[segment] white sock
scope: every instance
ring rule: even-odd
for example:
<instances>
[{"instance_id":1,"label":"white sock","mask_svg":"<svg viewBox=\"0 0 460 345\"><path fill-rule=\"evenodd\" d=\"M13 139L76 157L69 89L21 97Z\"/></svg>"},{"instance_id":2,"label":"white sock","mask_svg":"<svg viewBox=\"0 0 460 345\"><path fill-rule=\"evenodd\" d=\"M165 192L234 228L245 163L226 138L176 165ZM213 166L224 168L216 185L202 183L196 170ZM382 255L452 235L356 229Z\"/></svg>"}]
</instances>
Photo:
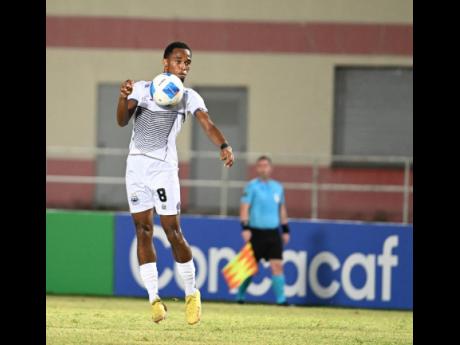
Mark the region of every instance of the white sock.
<instances>
[{"instance_id":1,"label":"white sock","mask_svg":"<svg viewBox=\"0 0 460 345\"><path fill-rule=\"evenodd\" d=\"M195 266L194 264L193 259L188 262L184 263L180 263L176 262L177 268L178 271L180 275L184 282L185 295L187 296L192 294L195 293L196 289L195 276Z\"/></svg>"},{"instance_id":2,"label":"white sock","mask_svg":"<svg viewBox=\"0 0 460 345\"><path fill-rule=\"evenodd\" d=\"M148 292L150 304L158 297L158 273L157 269L156 262L151 263L147 263L140 266L140 274L146 288Z\"/></svg>"}]
</instances>

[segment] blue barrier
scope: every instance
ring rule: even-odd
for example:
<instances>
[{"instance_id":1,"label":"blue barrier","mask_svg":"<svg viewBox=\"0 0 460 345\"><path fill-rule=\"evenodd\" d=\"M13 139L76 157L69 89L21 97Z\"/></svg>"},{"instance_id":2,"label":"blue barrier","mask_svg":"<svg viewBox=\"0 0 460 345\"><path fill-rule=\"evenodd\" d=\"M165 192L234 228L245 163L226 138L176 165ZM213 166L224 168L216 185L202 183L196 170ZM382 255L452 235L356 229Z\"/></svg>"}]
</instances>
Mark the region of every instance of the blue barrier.
<instances>
[{"instance_id":1,"label":"blue barrier","mask_svg":"<svg viewBox=\"0 0 460 345\"><path fill-rule=\"evenodd\" d=\"M325 305L348 306L365 308L412 309L412 226L389 224L373 224L354 222L290 221L291 241L284 249L283 253L286 282L286 295L289 303L305 305ZM200 289L203 300L234 300L236 291L229 291L221 272L226 263L239 251L243 244L240 234L240 225L237 218L226 218L182 216L181 221L182 230L192 249L197 272L197 285ZM148 296L139 277L134 227L130 215L118 213L115 218L115 275L114 294L120 296ZM164 297L184 297L182 283L174 268L174 259L168 242L156 216L155 225L154 245L157 251L160 295ZM270 267L262 262L259 266L259 270L248 290L247 300L252 301L273 303L275 299L271 286Z\"/></svg>"}]
</instances>

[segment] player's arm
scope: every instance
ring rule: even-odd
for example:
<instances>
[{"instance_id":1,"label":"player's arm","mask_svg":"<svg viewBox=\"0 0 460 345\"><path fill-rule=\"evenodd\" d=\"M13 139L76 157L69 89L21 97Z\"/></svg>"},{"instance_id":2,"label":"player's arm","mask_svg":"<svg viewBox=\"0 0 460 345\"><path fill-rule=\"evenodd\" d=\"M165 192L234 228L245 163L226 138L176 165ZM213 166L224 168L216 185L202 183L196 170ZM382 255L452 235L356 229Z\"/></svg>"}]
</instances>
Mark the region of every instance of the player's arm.
<instances>
[{"instance_id":1,"label":"player's arm","mask_svg":"<svg viewBox=\"0 0 460 345\"><path fill-rule=\"evenodd\" d=\"M244 241L247 242L250 240L251 236L251 232L249 229L249 209L250 205L247 203L241 203L240 206L240 219L242 227L242 236Z\"/></svg>"},{"instance_id":2,"label":"player's arm","mask_svg":"<svg viewBox=\"0 0 460 345\"><path fill-rule=\"evenodd\" d=\"M234 156L231 148L222 133L215 125L212 121L208 113L202 110L197 110L195 115L199 122L202 128L211 141L217 146L221 149L220 154L220 159L223 160L226 167L232 167L234 160Z\"/></svg>"},{"instance_id":3,"label":"player's arm","mask_svg":"<svg viewBox=\"0 0 460 345\"><path fill-rule=\"evenodd\" d=\"M127 125L134 112L134 111L137 106L137 101L133 99L128 100L128 96L132 93L134 81L132 80L126 80L121 84L120 89L120 94L118 99L117 114L117 122L120 127L123 127Z\"/></svg>"},{"instance_id":4,"label":"player's arm","mask_svg":"<svg viewBox=\"0 0 460 345\"><path fill-rule=\"evenodd\" d=\"M280 213L282 232L282 236L284 244L286 244L289 242L290 236L290 231L288 225L288 216L286 206L283 202L280 207Z\"/></svg>"}]
</instances>

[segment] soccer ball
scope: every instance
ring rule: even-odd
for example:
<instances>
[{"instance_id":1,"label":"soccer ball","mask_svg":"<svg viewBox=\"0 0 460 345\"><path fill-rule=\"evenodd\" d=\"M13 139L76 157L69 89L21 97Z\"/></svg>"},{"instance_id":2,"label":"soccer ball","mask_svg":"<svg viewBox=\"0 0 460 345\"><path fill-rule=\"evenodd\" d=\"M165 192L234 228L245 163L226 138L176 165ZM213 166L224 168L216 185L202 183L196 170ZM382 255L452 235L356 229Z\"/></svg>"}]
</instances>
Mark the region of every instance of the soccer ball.
<instances>
[{"instance_id":1,"label":"soccer ball","mask_svg":"<svg viewBox=\"0 0 460 345\"><path fill-rule=\"evenodd\" d=\"M176 75L169 73L161 73L154 78L152 83L153 87L153 98L156 103L160 106L174 106L178 104L182 99L184 92L184 87L182 82Z\"/></svg>"}]
</instances>

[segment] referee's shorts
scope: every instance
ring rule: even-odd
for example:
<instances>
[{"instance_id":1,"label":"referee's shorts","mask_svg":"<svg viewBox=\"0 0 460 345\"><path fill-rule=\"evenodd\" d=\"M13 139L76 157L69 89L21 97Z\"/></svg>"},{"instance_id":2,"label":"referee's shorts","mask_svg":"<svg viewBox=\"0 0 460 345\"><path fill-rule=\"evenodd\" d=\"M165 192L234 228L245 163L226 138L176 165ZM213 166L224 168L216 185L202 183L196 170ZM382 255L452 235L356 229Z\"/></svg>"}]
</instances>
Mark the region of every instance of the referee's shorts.
<instances>
[{"instance_id":1,"label":"referee's shorts","mask_svg":"<svg viewBox=\"0 0 460 345\"><path fill-rule=\"evenodd\" d=\"M282 259L282 253L283 249L281 237L280 233L278 228L272 229L262 229L250 228L252 235L250 241L252 245L254 252L256 260L258 261L263 258L267 261L271 259Z\"/></svg>"}]
</instances>

